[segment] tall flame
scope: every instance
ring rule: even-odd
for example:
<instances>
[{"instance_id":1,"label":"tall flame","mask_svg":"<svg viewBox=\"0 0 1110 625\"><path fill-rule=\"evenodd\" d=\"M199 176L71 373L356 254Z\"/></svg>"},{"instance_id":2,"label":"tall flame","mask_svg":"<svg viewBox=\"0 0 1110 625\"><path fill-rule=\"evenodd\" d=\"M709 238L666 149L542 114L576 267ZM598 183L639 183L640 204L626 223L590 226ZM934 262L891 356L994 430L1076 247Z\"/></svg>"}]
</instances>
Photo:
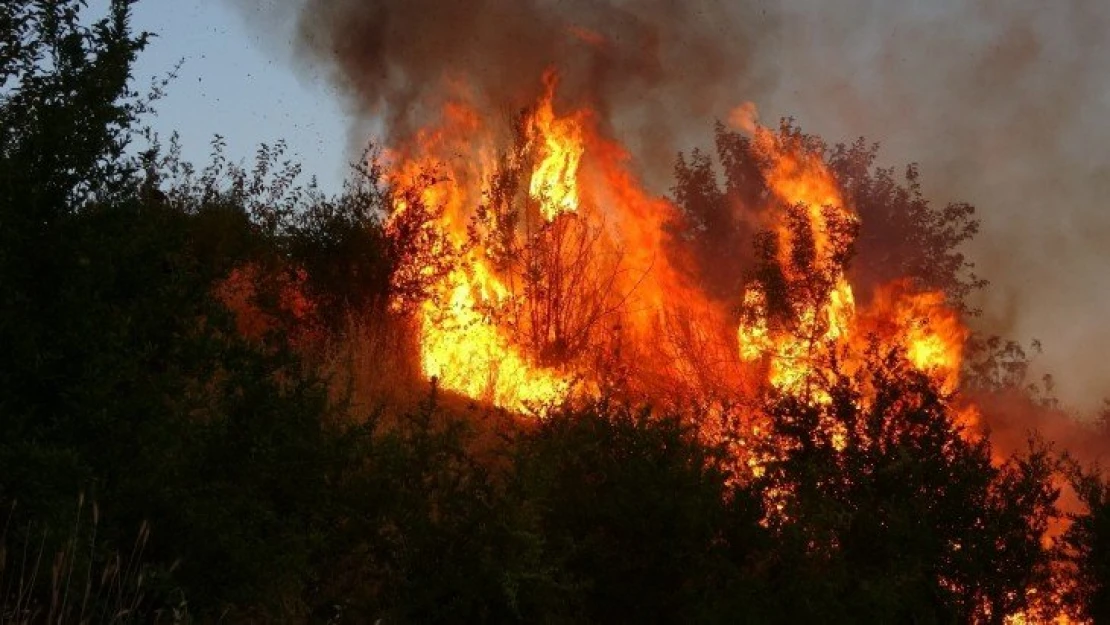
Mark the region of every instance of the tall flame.
<instances>
[{"instance_id":1,"label":"tall flame","mask_svg":"<svg viewBox=\"0 0 1110 625\"><path fill-rule=\"evenodd\" d=\"M832 175L825 166L820 155L792 142L785 141L754 121L752 105L746 105L732 114L733 122L754 133L755 145L766 163L764 174L768 186L779 201L787 207L802 209L806 222L806 229L812 243L812 267L798 267L793 260L801 242L796 240L798 232L791 229L787 215L781 214L772 227L780 243L778 250L778 265L788 282L804 281L810 277L802 272L811 271L826 278L831 285L826 291L817 293L815 299L802 302L793 323L779 330L772 330L769 325L768 295L761 284L755 282L746 289L743 300L747 314L737 330L741 357L750 361L767 356L769 360L769 381L773 387L788 393L802 393L816 365L849 333L855 310L855 297L844 275L842 242L834 237L834 219L852 226L858 219L843 200Z\"/></svg>"},{"instance_id":2,"label":"tall flame","mask_svg":"<svg viewBox=\"0 0 1110 625\"><path fill-rule=\"evenodd\" d=\"M529 408L532 404L546 405L563 399L571 385L571 379L557 371L534 366L490 319L483 309L496 305L506 297L505 287L488 272L484 264L476 263L469 272L459 269L452 271L440 287L446 299L434 298L423 302L420 346L423 371L430 378L436 379L441 387L471 397L487 400L498 406L517 409Z\"/></svg>"},{"instance_id":3,"label":"tall flame","mask_svg":"<svg viewBox=\"0 0 1110 625\"><path fill-rule=\"evenodd\" d=\"M484 185L496 169L495 151L489 131L478 114L459 101L446 109L441 127L420 133L407 158L402 154L392 177L393 184L405 188L420 179L420 202L442 215L424 226L436 232L431 239L446 241L453 250L464 250L465 259L430 287L430 294L419 306L419 349L422 372L443 388L505 408L525 409L532 405L554 403L565 397L572 385L573 376L549 367L538 366L493 317L493 313L509 303L513 292L494 269L487 249L468 249L470 208L480 203ZM542 158L533 175L530 190L540 204L543 217L550 221L563 212L577 210L577 164L583 151L577 120L555 118L552 108L555 82L551 79L546 97L526 124L531 141L537 141ZM427 182L426 175L446 167L450 176ZM392 220L410 208L404 199L395 204ZM433 256L445 254L447 250L427 250ZM428 267L417 267L416 273L432 273Z\"/></svg>"},{"instance_id":4,"label":"tall flame","mask_svg":"<svg viewBox=\"0 0 1110 625\"><path fill-rule=\"evenodd\" d=\"M545 74L542 95L521 121L518 148L506 153L487 121L468 106L465 92L444 112L440 126L423 130L413 144L394 151L393 184L400 188L417 188L420 202L432 212L425 259L401 270L407 275L432 275L434 261L456 250L460 255L419 304L419 346L422 371L446 389L514 410L535 403L557 402L598 384L598 368L614 379L617 369L636 370L643 384L672 388L688 383L709 368L695 363L697 349L675 345L665 330L680 315L687 335L712 336L711 327L722 326L723 307L705 298L669 260L667 228L677 213L671 202L647 193L629 168L630 158L624 147L600 134L588 109L556 112L557 75ZM411 195L402 193L394 207L393 220L410 210ZM527 202L512 189L518 171Z\"/></svg>"},{"instance_id":5,"label":"tall flame","mask_svg":"<svg viewBox=\"0 0 1110 625\"><path fill-rule=\"evenodd\" d=\"M746 314L737 331L740 356L748 362L768 358L768 382L779 391L821 401L827 399L819 389L810 389L809 382L834 352L846 348L859 354L868 338L877 338L883 344L901 348L913 367L931 376L943 392L952 393L958 386L963 346L969 335L956 312L947 306L943 292L916 292L908 282L899 281L879 289L868 309L860 313L844 271L858 218L844 199L820 152L788 137L780 137L756 123L753 105L747 104L733 111L731 123L753 134L755 144L766 164L764 175L769 187L783 206L801 210L776 212L773 230L779 242L777 264L788 284L816 284L827 288L810 289L817 297L797 298L794 322L772 328L765 287L757 282L749 286L742 297ZM801 249L801 257L809 259L808 265L798 266L799 246L809 243L811 250ZM800 213L805 222L802 231L791 217ZM808 241L799 241L799 234L808 235ZM973 420L970 411L964 420Z\"/></svg>"},{"instance_id":6,"label":"tall flame","mask_svg":"<svg viewBox=\"0 0 1110 625\"><path fill-rule=\"evenodd\" d=\"M468 106L465 92L444 111L441 125L421 131L414 144L395 152L394 185L418 187L418 201L435 216L426 223L427 255L404 271L415 276L435 276L434 259L457 254L449 269L436 277L418 306L420 363L424 374L449 390L511 409L560 401L617 375L616 370L638 372L640 386L673 390L705 376L706 369L729 370L726 359L703 365L717 328L728 326L726 307L706 297L672 262L667 226L677 215L673 204L648 194L628 168L629 156L621 145L599 134L587 109L560 114L555 111L557 76L550 72L544 76L542 96L521 121L519 149L506 153L488 121ZM797 286L803 295L790 294L784 313L765 282L752 282L742 294L743 315L734 330L733 358L739 363L765 363L768 384L779 391L824 400L811 383L834 354L858 349L868 336L902 348L910 364L933 377L945 391L956 390L965 330L940 293L921 293L901 283L879 290L869 308L860 311L845 272L858 221L819 149L788 133L777 134L756 124L751 106L738 110L732 119L751 133L764 179L774 199L766 215L776 243L769 258L788 288ZM525 203L501 177L506 171L522 180ZM393 219L403 217L414 197L399 193ZM677 327L687 344L673 340Z\"/></svg>"},{"instance_id":7,"label":"tall flame","mask_svg":"<svg viewBox=\"0 0 1110 625\"><path fill-rule=\"evenodd\" d=\"M530 195L541 203L541 213L549 222L561 213L577 211L579 202L578 183L578 168L584 149L581 122L576 116L559 118L554 115L553 104L557 82L556 74L549 71L545 76L546 92L535 113L529 118L527 127L530 140L537 143L540 159L531 176L529 188Z\"/></svg>"}]
</instances>

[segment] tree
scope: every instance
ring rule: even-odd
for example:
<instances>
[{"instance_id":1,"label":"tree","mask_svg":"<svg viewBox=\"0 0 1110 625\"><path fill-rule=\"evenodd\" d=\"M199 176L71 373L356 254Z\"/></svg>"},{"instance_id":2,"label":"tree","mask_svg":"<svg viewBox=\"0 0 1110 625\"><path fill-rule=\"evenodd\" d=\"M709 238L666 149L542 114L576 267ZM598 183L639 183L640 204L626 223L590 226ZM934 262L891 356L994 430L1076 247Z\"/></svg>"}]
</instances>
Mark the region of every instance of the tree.
<instances>
[{"instance_id":1,"label":"tree","mask_svg":"<svg viewBox=\"0 0 1110 625\"><path fill-rule=\"evenodd\" d=\"M75 224L79 212L94 200L120 196L128 190L134 171L122 155L141 105L128 87L131 63L148 39L145 34L134 35L129 28L130 1L112 1L107 16L88 27L80 22L82 2L70 0L17 0L0 6L0 84L4 85L0 97L0 283L4 284L0 318L0 342L6 346L0 355L0 412L5 433L4 452L13 453L68 416L74 397L59 388L90 371L74 352L105 336L91 321L108 309L91 310L81 296L91 289L119 287L125 293L137 286L124 274L107 284L90 282L88 250L98 244L93 237L79 244L67 236L84 228ZM66 451L41 449L32 454L45 462L70 464L77 471L81 463ZM8 487L0 490L11 496L12 474L6 471ZM78 489L72 484L63 499L71 501ZM39 482L40 478L23 483L30 486Z\"/></svg>"},{"instance_id":2,"label":"tree","mask_svg":"<svg viewBox=\"0 0 1110 625\"><path fill-rule=\"evenodd\" d=\"M776 132L777 140L820 155L836 179L846 203L860 217L860 232L854 246L855 260L848 275L861 298L867 298L873 289L894 279L911 278L919 288L944 291L955 306L966 309L966 296L987 283L977 277L959 248L979 231L973 207L962 202L936 208L922 195L919 169L911 164L900 178L892 168L877 167L880 146L859 141L830 146L818 137L804 132L790 120L784 120ZM715 293L736 298L744 276L758 259L740 256L758 235L757 216L775 202L763 174L766 164L751 138L718 124L716 131L716 154L723 180L723 189L708 155L694 151L688 159L680 155L676 165L676 182L671 194L684 213L685 222L677 225L681 237L689 241L699 261L701 280Z\"/></svg>"},{"instance_id":3,"label":"tree","mask_svg":"<svg viewBox=\"0 0 1110 625\"><path fill-rule=\"evenodd\" d=\"M803 572L793 590L817 596L813 603L795 605L795 618L879 622L997 622L1027 606L1029 588L1046 588L1050 554L1040 546L1059 495L1051 480L1056 467L1047 451L1037 448L1000 466L993 466L989 442L972 437L955 424L952 406L927 376L913 370L897 351L882 353L873 346L864 364L853 374L836 373L827 387L828 402L792 396L778 397L768 408L773 433L763 451L770 460L761 479L790 569Z\"/></svg>"},{"instance_id":4,"label":"tree","mask_svg":"<svg viewBox=\"0 0 1110 625\"><path fill-rule=\"evenodd\" d=\"M518 452L517 480L525 495L525 503L537 516L548 563L561 572L567 593L563 601L572 611L565 615L575 622L659 622L743 620L743 615L758 613L746 600L758 596L758 586L746 577L748 561L761 546L757 501L748 490L730 488L722 450L699 440L693 428L680 419L602 402L581 410L558 413L544 420L533 433L526 435Z\"/></svg>"},{"instance_id":5,"label":"tree","mask_svg":"<svg viewBox=\"0 0 1110 625\"><path fill-rule=\"evenodd\" d=\"M351 434L357 442L350 466L332 486L335 491L334 525L329 531L328 550L320 553L318 611L355 622L389 621L431 623L540 621L559 610L557 587L551 568L544 562L543 543L527 507L510 492L504 459L479 452L476 433L466 418L441 406L434 392L414 411L394 419L378 413Z\"/></svg>"},{"instance_id":6,"label":"tree","mask_svg":"<svg viewBox=\"0 0 1110 625\"><path fill-rule=\"evenodd\" d=\"M675 183L670 191L683 216L683 223L672 225L677 231L679 240L689 243L697 252L698 270L710 294L724 300L732 298L741 290L744 266L742 262L721 263L721 259L736 259L737 252L751 248L753 229L748 222L736 219L731 209L739 199L739 191L734 189L735 181L730 177L728 191L720 190L716 172L709 155L696 149L688 157L679 156L675 165Z\"/></svg>"},{"instance_id":7,"label":"tree","mask_svg":"<svg viewBox=\"0 0 1110 625\"><path fill-rule=\"evenodd\" d=\"M129 29L131 0L111 1L104 18L87 25L81 0L19 0L0 5L0 79L0 282L3 286L0 326L0 498L12 528L48 527L41 547L49 554L62 549L73 500L81 492L99 505L98 556L130 546L139 527L151 528L143 565L175 574L166 584L182 586L190 606L202 616L234 607L246 610L298 609L304 598L312 555L319 547L329 490L344 439L325 382L277 335L260 342L239 334L233 316L216 294L218 285L237 268L253 264L276 274L290 271L289 248L310 260L310 247L329 251L326 235L303 235L290 246L288 222L312 196L291 188L297 168L273 169L280 152L263 149L253 172L223 168L219 152L199 185L164 185L176 172L156 145L137 158L126 151L148 102L129 90L131 64L148 38ZM260 287L255 303L277 319L283 310L280 294ZM15 546L20 538L15 530L4 537Z\"/></svg>"},{"instance_id":8,"label":"tree","mask_svg":"<svg viewBox=\"0 0 1110 625\"><path fill-rule=\"evenodd\" d=\"M1090 618L1094 623L1105 622L1110 616L1110 484L1098 468L1085 470L1074 463L1068 470L1070 483L1086 510L1080 513L1069 514L1071 524L1063 536L1062 543L1067 561L1074 576L1065 595L1065 605L1072 607L1072 616L1079 618Z\"/></svg>"}]
</instances>

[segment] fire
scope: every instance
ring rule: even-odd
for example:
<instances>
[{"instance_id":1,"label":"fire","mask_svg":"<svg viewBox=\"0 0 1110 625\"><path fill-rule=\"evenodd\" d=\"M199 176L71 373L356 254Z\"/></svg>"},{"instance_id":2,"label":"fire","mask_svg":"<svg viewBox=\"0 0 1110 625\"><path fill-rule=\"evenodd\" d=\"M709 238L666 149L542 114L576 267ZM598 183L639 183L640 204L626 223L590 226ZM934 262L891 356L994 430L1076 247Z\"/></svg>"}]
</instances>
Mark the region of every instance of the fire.
<instances>
[{"instance_id":1,"label":"fire","mask_svg":"<svg viewBox=\"0 0 1110 625\"><path fill-rule=\"evenodd\" d=\"M1074 620L1062 613L1052 617L1037 617L1024 613L1020 613L1008 616L1003 621L1005 625L1078 625L1083 622Z\"/></svg>"},{"instance_id":2,"label":"fire","mask_svg":"<svg viewBox=\"0 0 1110 625\"><path fill-rule=\"evenodd\" d=\"M896 354L946 396L956 397L968 331L942 292L924 290L905 279L867 290L859 302L847 273L860 220L825 161L824 149L788 132L776 133L757 124L752 104L736 109L729 121L750 133L760 173L770 193L745 209L760 216L767 238L760 241L759 271L727 301L714 300L693 282L670 238L679 210L669 200L650 194L634 174L628 150L601 131L591 109L556 110L557 75L548 71L537 100L514 125L514 143L506 145L504 132L470 105L465 89L443 110L440 121L389 153L396 200L386 228L416 243L396 274L425 287L413 290L398 289L396 306L413 312L421 371L442 388L495 406L522 412L615 390L633 398L680 406L682 396L705 400L709 389L734 394L726 399L734 406L767 388L815 406L830 400L825 384L833 373L856 373L871 347ZM758 479L779 450L760 446L762 415L753 414L738 426L750 430L737 459ZM978 432L979 409L953 400L951 421L966 432ZM822 424L834 449L844 451L857 434L838 422ZM786 490L772 490L767 508L782 513ZM1021 613L1006 622L1033 622ZM861 403L872 401L861 388Z\"/></svg>"},{"instance_id":3,"label":"fire","mask_svg":"<svg viewBox=\"0 0 1110 625\"><path fill-rule=\"evenodd\" d=\"M506 297L504 286L491 276L482 274L484 266L476 263L473 272L453 271L443 286L448 301L428 300L422 306L422 324L421 357L424 375L437 380L442 387L475 398L486 399L499 406L520 409L536 404L544 405L559 401L570 389L570 379L556 371L533 366L482 312L484 305L495 305Z\"/></svg>"},{"instance_id":4,"label":"fire","mask_svg":"<svg viewBox=\"0 0 1110 625\"><path fill-rule=\"evenodd\" d=\"M716 328L726 328L724 306L705 297L669 259L667 225L675 220L676 209L668 200L650 195L631 172L628 151L598 131L591 110L556 111L557 75L546 73L541 97L522 118L516 142L507 152L503 136L468 104L465 89L444 111L439 125L424 129L412 144L393 149L392 183L399 190L390 223L402 224L417 203L430 215L419 234L421 255L404 264L399 273L414 280L436 276L435 264L449 258L450 270L433 279L417 305L420 361L423 373L448 390L510 409L559 402L598 386L604 373L620 369L638 380L624 384L627 391L697 385L709 367L698 362L700 348L678 342L671 334L712 343ZM415 303L397 301L397 308Z\"/></svg>"},{"instance_id":5,"label":"fire","mask_svg":"<svg viewBox=\"0 0 1110 625\"><path fill-rule=\"evenodd\" d=\"M423 255L410 261L399 273L431 282L418 305L420 368L443 388L508 409L556 403L603 384L616 368L628 375L624 388L652 395L652 389L696 388L707 383L707 370L739 371L720 359L703 364L721 330L732 324L734 360L765 368L767 384L779 391L824 400L815 382L832 359L861 348L868 336L904 349L907 360L951 393L958 385L962 346L967 334L957 314L946 307L942 293L919 293L901 282L879 290L868 308L860 311L845 271L859 221L818 151L793 135L777 134L757 124L752 104L735 110L731 121L751 133L772 201L764 213L773 240L764 258L783 284L752 280L742 293L740 322L729 322L726 303L709 299L675 264L667 228L677 213L671 202L648 194L629 168L630 156L620 144L600 135L590 109L556 112L557 74L546 73L540 98L522 117L516 147L506 152L503 137L470 104L465 88L444 111L439 125L421 130L413 143L394 150L393 184L417 194L399 193L390 222L399 223L416 202L430 215L420 232ZM450 268L437 274L436 262L449 258Z\"/></svg>"},{"instance_id":6,"label":"fire","mask_svg":"<svg viewBox=\"0 0 1110 625\"><path fill-rule=\"evenodd\" d=\"M788 137L779 137L756 123L754 106L747 104L733 111L731 122L753 134L756 145L764 157L766 183L786 210L775 212L773 228L778 244L776 262L786 284L804 295L796 298L792 316L773 329L765 285L756 281L747 288L742 299L745 315L737 331L740 356L747 361L768 360L768 383L777 390L819 401L827 399L820 390L811 389L809 384L833 355L860 353L869 338L878 339L882 345L900 347L913 367L931 376L943 392L952 393L958 388L963 346L969 334L956 312L947 306L943 292L916 292L908 282L900 281L879 289L867 310L858 311L854 294L844 272L859 219L843 198L834 179L817 152Z\"/></svg>"},{"instance_id":7,"label":"fire","mask_svg":"<svg viewBox=\"0 0 1110 625\"><path fill-rule=\"evenodd\" d=\"M957 390L964 345L970 334L955 311L948 307L943 293L932 291L918 292L905 280L886 285L877 291L862 325L865 331L882 336L899 337L906 352L906 356L916 369L930 374L937 382L942 392L951 393Z\"/></svg>"},{"instance_id":8,"label":"fire","mask_svg":"<svg viewBox=\"0 0 1110 625\"><path fill-rule=\"evenodd\" d=\"M530 195L541 203L541 213L546 220L551 221L561 213L577 211L579 202L578 183L578 168L584 150L581 123L576 117L556 118L553 109L553 102L557 81L554 73L550 72L545 77L547 92L535 113L528 121L528 132L530 140L536 142L540 157L540 161L532 173L529 188Z\"/></svg>"},{"instance_id":9,"label":"fire","mask_svg":"<svg viewBox=\"0 0 1110 625\"><path fill-rule=\"evenodd\" d=\"M427 232L424 254L414 267L401 268L411 274L432 275L431 260L461 250L462 261L430 285L427 298L418 304L420 366L424 374L445 389L515 410L554 403L567 396L574 377L554 368L538 366L494 319L495 312L512 303L513 291L494 270L490 250L469 245L472 206L480 201L483 184L494 172L496 150L481 117L461 102L446 108L441 127L420 133L414 146L391 155L397 162L391 181L400 188L419 186L419 203L439 216L420 226ZM551 101L554 87L553 81L546 97L526 126L531 140L538 142L542 160L532 177L530 192L540 203L543 217L549 221L561 213L577 209L576 174L582 149L576 121L554 118ZM387 226L398 221L411 207L402 193ZM450 171L444 178L429 175L442 169ZM458 158L465 154L478 158Z\"/></svg>"},{"instance_id":10,"label":"fire","mask_svg":"<svg viewBox=\"0 0 1110 625\"><path fill-rule=\"evenodd\" d=\"M769 330L768 296L764 284L754 283L746 290L743 300L746 315L737 331L741 356L748 361L769 357L769 381L774 388L787 393L804 393L815 367L848 335L855 312L855 301L852 289L845 277L841 257L845 255L847 242L838 237L838 230L854 227L859 220L843 200L832 175L823 164L821 157L804 146L783 140L753 121L754 107L747 105L733 112L732 122L754 133L756 147L767 164L764 173L769 187L780 202L790 209L799 209L805 225L792 227L791 213L780 214L773 227L778 243L777 263L787 284L803 283L816 276L828 283L819 287L778 331ZM808 251L810 266L800 266L796 259Z\"/></svg>"}]
</instances>

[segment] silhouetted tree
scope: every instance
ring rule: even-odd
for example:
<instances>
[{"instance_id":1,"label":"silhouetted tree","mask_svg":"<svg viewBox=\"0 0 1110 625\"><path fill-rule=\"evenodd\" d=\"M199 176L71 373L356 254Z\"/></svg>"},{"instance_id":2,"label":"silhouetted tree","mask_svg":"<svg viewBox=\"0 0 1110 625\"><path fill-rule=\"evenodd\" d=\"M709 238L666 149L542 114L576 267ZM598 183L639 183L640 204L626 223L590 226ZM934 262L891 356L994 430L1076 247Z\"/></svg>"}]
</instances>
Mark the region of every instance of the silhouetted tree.
<instances>
[{"instance_id":1,"label":"silhouetted tree","mask_svg":"<svg viewBox=\"0 0 1110 625\"><path fill-rule=\"evenodd\" d=\"M1074 573L1074 578L1070 580L1070 587L1065 597L1065 604L1071 607L1072 615L1078 618L1089 618L1095 623L1106 622L1110 617L1110 483L1098 469L1084 470L1077 466L1072 466L1069 471L1070 482L1086 510L1081 513L1069 514L1071 524L1063 537L1062 543L1070 568L1066 571Z\"/></svg>"},{"instance_id":2,"label":"silhouetted tree","mask_svg":"<svg viewBox=\"0 0 1110 625\"><path fill-rule=\"evenodd\" d=\"M792 120L785 120L775 132L776 141L819 155L833 174L850 209L857 213L861 222L850 278L859 298L866 300L873 288L896 279L911 277L919 288L943 290L955 305L967 309L966 297L986 283L975 275L961 248L979 230L973 207L961 202L936 208L922 195L919 169L911 164L900 178L892 168L877 167L880 146L859 141L830 147L818 137L803 132ZM723 186L708 155L696 151L688 158L680 156L675 166L676 181L671 193L685 216L684 222L676 225L680 238L690 243L701 268L701 279L717 295L737 297L745 274L750 273L754 259L745 255L758 231L759 216L772 208L775 201L763 173L767 163L751 138L719 124L716 129L716 154Z\"/></svg>"},{"instance_id":3,"label":"silhouetted tree","mask_svg":"<svg viewBox=\"0 0 1110 625\"><path fill-rule=\"evenodd\" d=\"M970 437L956 425L954 409L927 376L912 369L898 352L882 353L874 346L857 373L836 375L827 386L828 402L789 396L773 401L769 408L773 433L763 449L770 459L762 479L772 519L791 569L802 573L784 593L818 593L814 602L792 604L796 619L881 622L995 622L1027 606L1027 588L1044 588L1049 571L1049 553L1040 545L1059 494L1051 479L1056 468L1050 454L1039 448L994 467L988 441Z\"/></svg>"},{"instance_id":4,"label":"silhouetted tree","mask_svg":"<svg viewBox=\"0 0 1110 625\"><path fill-rule=\"evenodd\" d=\"M741 600L755 595L756 585L743 578L764 533L758 524L759 502L747 489L731 489L721 449L699 441L693 429L678 419L603 403L578 411L559 413L545 419L522 444L516 478L527 495L526 504L537 516L548 562L565 575L565 602L575 622L672 622L740 619L755 611ZM724 607L742 610L725 616Z\"/></svg>"}]
</instances>

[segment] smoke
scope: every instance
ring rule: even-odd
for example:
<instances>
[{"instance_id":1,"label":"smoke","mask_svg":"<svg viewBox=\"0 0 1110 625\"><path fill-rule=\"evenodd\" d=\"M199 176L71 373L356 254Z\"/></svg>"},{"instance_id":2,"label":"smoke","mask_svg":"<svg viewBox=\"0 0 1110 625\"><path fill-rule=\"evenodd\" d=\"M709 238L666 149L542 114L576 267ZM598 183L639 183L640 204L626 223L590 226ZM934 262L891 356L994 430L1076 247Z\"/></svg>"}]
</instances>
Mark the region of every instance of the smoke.
<instances>
[{"instance_id":1,"label":"smoke","mask_svg":"<svg viewBox=\"0 0 1110 625\"><path fill-rule=\"evenodd\" d=\"M549 66L559 70L562 80L559 93L564 106L591 106L645 163L666 173L674 162L676 138L696 126L705 135L714 116L740 93L765 90L772 75L746 62L757 58L764 34L775 31L768 16L739 21L728 0L644 0L477 0L469 2L444 2L437 0L304 0L299 26L303 52L329 64L358 112L381 120L389 142L404 141L440 111L443 100L464 91L469 100L484 110L504 111L506 115L534 101L542 88L539 78Z\"/></svg>"},{"instance_id":2,"label":"smoke","mask_svg":"<svg viewBox=\"0 0 1110 625\"><path fill-rule=\"evenodd\" d=\"M544 68L562 70L561 104L593 106L611 131L630 147L651 188L665 191L675 152L709 144L712 122L745 101L755 102L765 120L792 115L805 130L835 141L862 137L883 143L883 165L920 162L926 194L937 202L967 201L977 206L983 229L967 253L992 284L981 297L981 328L1025 341L1036 336L1046 345L1041 365L1055 374L1064 401L1092 408L1110 388L1110 370L1101 367L1103 353L1110 353L1110 333L1103 330L1099 312L1110 308L1110 211L1103 210L1110 188L1110 47L1110 3L1094 0L1046 3L1035 0L888 2L881 0L786 0L738 3L725 0L484 0L451 3L434 0L232 0L252 14L280 15L293 21L301 58L328 70L355 114L352 142L362 144L370 121L382 129L388 142L404 141L436 113L450 85L466 91L472 102L508 114L536 98Z\"/></svg>"}]
</instances>

